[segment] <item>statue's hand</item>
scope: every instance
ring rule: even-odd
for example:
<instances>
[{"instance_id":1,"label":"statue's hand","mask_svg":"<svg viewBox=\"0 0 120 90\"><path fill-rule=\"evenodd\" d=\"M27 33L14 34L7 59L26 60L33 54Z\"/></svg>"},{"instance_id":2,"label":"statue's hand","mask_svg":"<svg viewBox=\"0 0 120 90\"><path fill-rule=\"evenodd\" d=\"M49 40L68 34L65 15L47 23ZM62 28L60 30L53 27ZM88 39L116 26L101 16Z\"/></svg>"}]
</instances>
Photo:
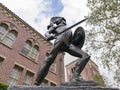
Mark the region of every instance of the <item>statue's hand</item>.
<instances>
[{"instance_id":1,"label":"statue's hand","mask_svg":"<svg viewBox=\"0 0 120 90\"><path fill-rule=\"evenodd\" d=\"M45 39L48 41L55 39L55 37L53 34L49 36Z\"/></svg>"}]
</instances>

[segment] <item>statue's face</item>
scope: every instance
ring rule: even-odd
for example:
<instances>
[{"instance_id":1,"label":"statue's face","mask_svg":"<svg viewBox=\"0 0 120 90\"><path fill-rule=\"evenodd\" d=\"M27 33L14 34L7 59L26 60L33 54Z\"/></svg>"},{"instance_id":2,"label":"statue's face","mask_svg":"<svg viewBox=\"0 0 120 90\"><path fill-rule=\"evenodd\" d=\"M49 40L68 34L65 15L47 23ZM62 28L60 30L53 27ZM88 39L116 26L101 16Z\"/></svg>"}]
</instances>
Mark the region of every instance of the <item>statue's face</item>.
<instances>
[{"instance_id":1,"label":"statue's face","mask_svg":"<svg viewBox=\"0 0 120 90\"><path fill-rule=\"evenodd\" d=\"M62 20L60 19L58 21L57 19L55 23L57 24L55 25L58 25L62 23Z\"/></svg>"}]
</instances>

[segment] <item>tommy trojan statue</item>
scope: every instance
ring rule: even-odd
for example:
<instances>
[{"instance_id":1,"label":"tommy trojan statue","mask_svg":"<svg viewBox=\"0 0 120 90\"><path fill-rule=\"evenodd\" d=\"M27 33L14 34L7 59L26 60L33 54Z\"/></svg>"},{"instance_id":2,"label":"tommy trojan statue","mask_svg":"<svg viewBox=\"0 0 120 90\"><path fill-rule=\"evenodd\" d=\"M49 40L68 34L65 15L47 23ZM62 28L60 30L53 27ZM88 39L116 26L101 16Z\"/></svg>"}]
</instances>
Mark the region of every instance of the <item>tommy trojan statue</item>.
<instances>
[{"instance_id":1,"label":"tommy trojan statue","mask_svg":"<svg viewBox=\"0 0 120 90\"><path fill-rule=\"evenodd\" d=\"M47 40L49 41L55 39L54 43L50 51L49 55L46 56L45 61L41 66L37 74L34 84L35 85L39 86L47 74L49 70L50 67L54 61L56 57L59 52L65 52L69 53L69 54L74 56L79 57L80 60L76 63L74 72L72 77L71 82L77 82L82 80L79 77L80 74L89 60L90 58L90 56L88 54L81 50L82 47L84 43L85 39L85 33L83 28L82 27L78 27L75 31L73 36L72 33L72 31L70 29L75 26L81 23L86 20L81 21L74 25L68 28L66 26L66 19L62 17L52 17L50 20L50 26L49 24L47 28L48 30L45 34Z\"/></svg>"}]
</instances>

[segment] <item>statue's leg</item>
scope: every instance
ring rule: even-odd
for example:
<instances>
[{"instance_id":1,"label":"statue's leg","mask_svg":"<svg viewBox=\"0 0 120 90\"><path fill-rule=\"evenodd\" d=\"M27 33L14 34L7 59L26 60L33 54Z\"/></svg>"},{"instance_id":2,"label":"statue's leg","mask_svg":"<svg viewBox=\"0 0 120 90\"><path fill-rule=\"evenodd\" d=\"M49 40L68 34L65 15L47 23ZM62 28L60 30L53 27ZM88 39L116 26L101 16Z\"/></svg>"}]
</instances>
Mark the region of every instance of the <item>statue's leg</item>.
<instances>
[{"instance_id":1,"label":"statue's leg","mask_svg":"<svg viewBox=\"0 0 120 90\"><path fill-rule=\"evenodd\" d=\"M60 49L61 43L57 43L57 44L53 46L49 54L46 58L44 64L43 62L43 66L42 64L38 72L35 80L34 85L38 85L36 86L40 85L43 80L47 74L51 65L54 61Z\"/></svg>"},{"instance_id":2,"label":"statue's leg","mask_svg":"<svg viewBox=\"0 0 120 90\"><path fill-rule=\"evenodd\" d=\"M80 77L79 79L80 74L83 70L88 61L89 61L90 57L90 56L79 48L73 45L71 45L68 51L68 53L72 55L80 58L80 61L79 59L75 66L75 68L71 81L72 82L80 81Z\"/></svg>"}]
</instances>

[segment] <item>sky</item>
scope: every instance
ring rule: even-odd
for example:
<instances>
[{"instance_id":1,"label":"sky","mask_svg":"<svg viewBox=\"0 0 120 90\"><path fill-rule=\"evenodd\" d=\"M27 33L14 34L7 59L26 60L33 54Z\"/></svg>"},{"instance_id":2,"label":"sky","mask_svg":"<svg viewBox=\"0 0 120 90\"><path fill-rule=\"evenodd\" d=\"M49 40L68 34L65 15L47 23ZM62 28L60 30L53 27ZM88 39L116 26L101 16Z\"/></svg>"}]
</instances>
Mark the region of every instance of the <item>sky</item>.
<instances>
[{"instance_id":1,"label":"sky","mask_svg":"<svg viewBox=\"0 0 120 90\"><path fill-rule=\"evenodd\" d=\"M4 5L18 16L30 25L36 30L44 36L44 34L46 31L47 30L46 27L49 23L50 18L54 16L61 16L65 18L66 18L68 26L69 26L85 18L83 17L86 16L87 16L89 12L89 10L86 5L87 1L88 0L0 0L0 4L1 3ZM76 58L67 54L65 56L65 65L76 59ZM82 26L86 29L85 24L86 23L83 23L79 25ZM101 71L106 72L104 69ZM105 74L104 72L103 74Z\"/></svg>"}]
</instances>

